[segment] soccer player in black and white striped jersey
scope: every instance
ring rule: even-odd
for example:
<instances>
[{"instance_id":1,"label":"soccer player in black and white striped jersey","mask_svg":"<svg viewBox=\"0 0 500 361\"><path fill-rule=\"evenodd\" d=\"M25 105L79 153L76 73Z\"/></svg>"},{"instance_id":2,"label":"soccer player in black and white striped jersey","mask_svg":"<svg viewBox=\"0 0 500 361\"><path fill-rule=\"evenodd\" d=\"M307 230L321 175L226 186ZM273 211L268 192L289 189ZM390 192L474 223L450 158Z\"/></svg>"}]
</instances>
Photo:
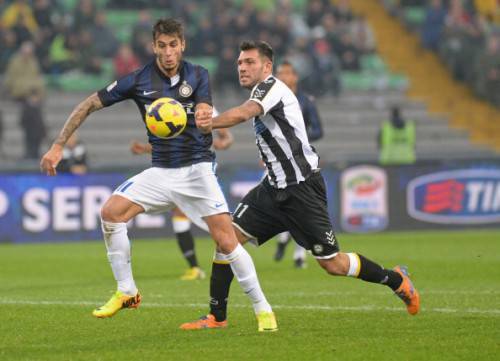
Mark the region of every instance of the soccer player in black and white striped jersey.
<instances>
[{"instance_id":1,"label":"soccer player in black and white striped jersey","mask_svg":"<svg viewBox=\"0 0 500 361\"><path fill-rule=\"evenodd\" d=\"M197 127L205 134L216 128L227 128L252 119L260 155L268 170L268 176L246 195L233 213L233 223L238 239L242 243L252 240L261 245L282 231L289 231L297 243L310 250L322 268L332 275L356 277L365 281L389 286L404 302L410 315L418 313L420 306L419 295L408 276L406 267L398 266L391 270L383 267L359 254L341 252L328 215L325 183L318 167L318 156L308 140L302 115L297 98L287 86L272 75L273 65L273 50L266 42L242 42L238 61L239 85L252 91L250 99L241 105L225 112L214 118L197 121ZM226 321L227 298L231 281L231 270L227 265L214 263L212 270L210 312L217 321ZM181 328L194 328L195 323L182 324Z\"/></svg>"}]
</instances>

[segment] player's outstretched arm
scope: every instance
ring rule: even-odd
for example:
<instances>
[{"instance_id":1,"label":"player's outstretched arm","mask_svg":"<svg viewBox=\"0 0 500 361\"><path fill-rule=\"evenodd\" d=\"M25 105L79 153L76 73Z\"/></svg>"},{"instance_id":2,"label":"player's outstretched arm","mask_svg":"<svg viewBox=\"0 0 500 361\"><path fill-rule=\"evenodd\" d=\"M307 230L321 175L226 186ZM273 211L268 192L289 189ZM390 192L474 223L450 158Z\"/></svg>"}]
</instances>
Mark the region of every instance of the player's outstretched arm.
<instances>
[{"instance_id":1,"label":"player's outstretched arm","mask_svg":"<svg viewBox=\"0 0 500 361\"><path fill-rule=\"evenodd\" d=\"M232 108L216 117L212 119L212 128L214 129L231 127L238 124L248 120L259 115L263 113L262 106L258 103L252 100L249 100L237 107Z\"/></svg>"},{"instance_id":2,"label":"player's outstretched arm","mask_svg":"<svg viewBox=\"0 0 500 361\"><path fill-rule=\"evenodd\" d=\"M76 106L64 125L58 136L47 153L45 153L41 160L40 165L41 171L46 173L48 175L52 176L56 175L56 168L62 158L62 154L63 148L67 141L73 133L91 113L104 107L96 92L93 94Z\"/></svg>"}]
</instances>

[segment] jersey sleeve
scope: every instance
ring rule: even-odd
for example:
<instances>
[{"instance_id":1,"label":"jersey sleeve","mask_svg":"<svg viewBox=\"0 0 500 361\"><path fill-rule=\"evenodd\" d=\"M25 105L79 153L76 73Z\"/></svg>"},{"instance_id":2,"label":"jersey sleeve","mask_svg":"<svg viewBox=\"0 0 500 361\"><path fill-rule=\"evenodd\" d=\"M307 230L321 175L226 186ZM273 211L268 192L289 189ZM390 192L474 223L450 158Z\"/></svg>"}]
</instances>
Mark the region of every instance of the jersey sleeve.
<instances>
[{"instance_id":1,"label":"jersey sleeve","mask_svg":"<svg viewBox=\"0 0 500 361\"><path fill-rule=\"evenodd\" d=\"M204 103L212 105L212 98L208 71L204 68L199 65L196 69L199 82L198 86L194 94L194 99L196 104L200 103Z\"/></svg>"},{"instance_id":2,"label":"jersey sleeve","mask_svg":"<svg viewBox=\"0 0 500 361\"><path fill-rule=\"evenodd\" d=\"M263 115L265 115L281 100L282 96L279 87L276 83L276 79L272 77L258 84L253 90L251 95L250 100L254 101L261 105L263 109Z\"/></svg>"},{"instance_id":3,"label":"jersey sleeve","mask_svg":"<svg viewBox=\"0 0 500 361\"><path fill-rule=\"evenodd\" d=\"M120 79L115 81L106 87L98 91L98 96L105 107L109 106L127 99L131 98L136 83L135 78L135 73L131 73Z\"/></svg>"}]
</instances>

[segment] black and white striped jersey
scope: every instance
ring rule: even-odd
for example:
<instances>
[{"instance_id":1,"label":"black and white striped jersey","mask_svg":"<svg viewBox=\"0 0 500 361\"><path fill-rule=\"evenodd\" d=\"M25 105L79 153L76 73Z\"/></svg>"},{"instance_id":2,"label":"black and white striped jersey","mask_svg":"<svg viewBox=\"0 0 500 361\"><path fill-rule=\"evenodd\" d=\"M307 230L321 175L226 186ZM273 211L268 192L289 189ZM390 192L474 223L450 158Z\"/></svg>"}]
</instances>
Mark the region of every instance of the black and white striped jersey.
<instances>
[{"instance_id":1,"label":"black and white striped jersey","mask_svg":"<svg viewBox=\"0 0 500 361\"><path fill-rule=\"evenodd\" d=\"M256 139L256 143L267 169L269 182L274 188L282 188L299 183L307 179L318 167L319 158L316 152L308 140L304 121L299 103L295 95L283 82L271 75L252 89L250 100L259 103L263 109L263 114L254 118L253 122Z\"/></svg>"}]
</instances>

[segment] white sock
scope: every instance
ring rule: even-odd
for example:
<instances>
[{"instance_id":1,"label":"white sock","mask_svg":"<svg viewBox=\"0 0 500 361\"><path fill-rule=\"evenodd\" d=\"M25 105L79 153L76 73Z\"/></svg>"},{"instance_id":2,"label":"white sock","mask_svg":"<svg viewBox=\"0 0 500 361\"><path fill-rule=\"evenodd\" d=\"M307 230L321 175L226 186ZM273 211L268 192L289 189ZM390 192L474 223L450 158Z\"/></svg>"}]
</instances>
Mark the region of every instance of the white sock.
<instances>
[{"instance_id":1,"label":"white sock","mask_svg":"<svg viewBox=\"0 0 500 361\"><path fill-rule=\"evenodd\" d=\"M258 280L253 260L246 250L239 244L230 254L224 256L230 263L233 272L244 291L250 298L253 303L253 307L256 314L264 311L267 312L272 312L272 309L265 296Z\"/></svg>"},{"instance_id":2,"label":"white sock","mask_svg":"<svg viewBox=\"0 0 500 361\"><path fill-rule=\"evenodd\" d=\"M189 219L185 217L181 217L176 216L172 217L172 221L173 231L176 233L182 233L188 231L191 227L191 223Z\"/></svg>"},{"instance_id":3,"label":"white sock","mask_svg":"<svg viewBox=\"0 0 500 361\"><path fill-rule=\"evenodd\" d=\"M298 244L296 244L293 257L294 260L299 260L297 259L305 260L306 258L306 249L301 246Z\"/></svg>"},{"instance_id":4,"label":"white sock","mask_svg":"<svg viewBox=\"0 0 500 361\"><path fill-rule=\"evenodd\" d=\"M278 241L279 243L283 243L285 244L290 240L291 236L290 232L283 232L277 235Z\"/></svg>"},{"instance_id":5,"label":"white sock","mask_svg":"<svg viewBox=\"0 0 500 361\"><path fill-rule=\"evenodd\" d=\"M132 273L130 255L130 242L128 238L126 223L117 223L107 222L102 220L101 223L103 234L107 250L107 256L111 266L115 280L117 281L118 286L118 290L127 295L131 295L132 296L137 294L137 288L134 281Z\"/></svg>"}]
</instances>

